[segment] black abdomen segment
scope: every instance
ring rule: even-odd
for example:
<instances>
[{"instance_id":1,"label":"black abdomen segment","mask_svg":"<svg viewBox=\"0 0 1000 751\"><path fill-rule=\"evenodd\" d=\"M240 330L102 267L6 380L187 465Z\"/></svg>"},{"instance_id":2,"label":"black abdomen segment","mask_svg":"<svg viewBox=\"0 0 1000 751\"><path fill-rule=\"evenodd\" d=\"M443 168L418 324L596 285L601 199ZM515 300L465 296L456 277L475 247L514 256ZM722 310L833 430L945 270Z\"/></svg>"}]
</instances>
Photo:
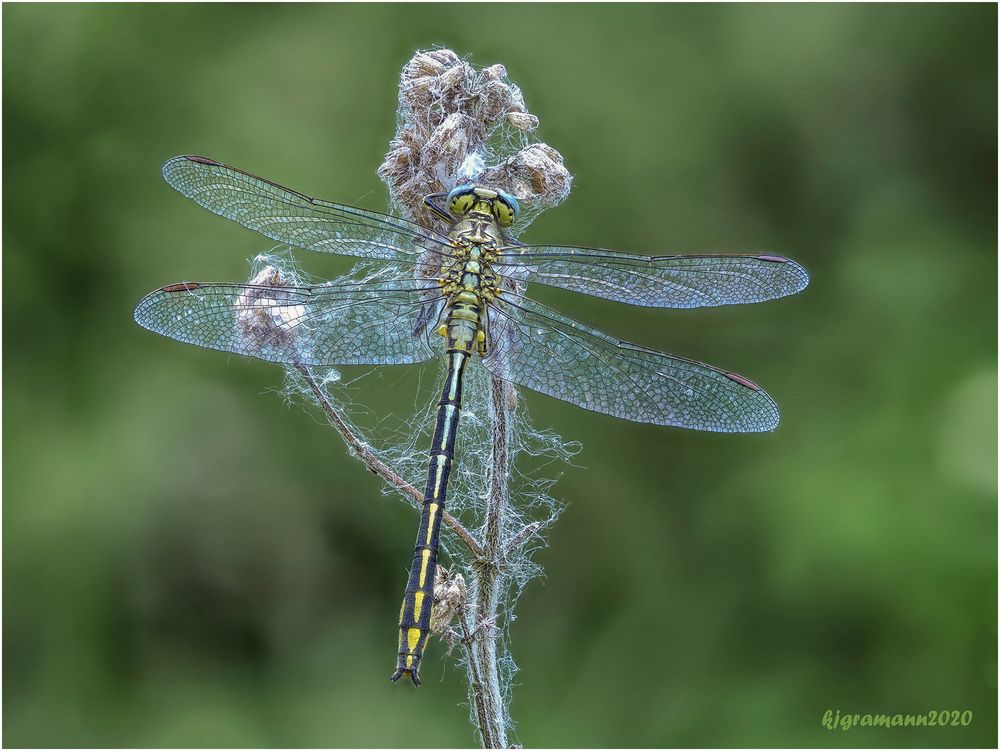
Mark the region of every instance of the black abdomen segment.
<instances>
[{"instance_id":1,"label":"black abdomen segment","mask_svg":"<svg viewBox=\"0 0 1000 751\"><path fill-rule=\"evenodd\" d=\"M408 674L415 685L420 685L419 666L430 632L434 582L436 571L441 519L444 511L450 470L452 466L461 404L462 376L470 354L466 350L448 350L448 369L444 390L439 404L429 463L428 477L413 559L400 613L397 667L390 680L395 681Z\"/></svg>"}]
</instances>

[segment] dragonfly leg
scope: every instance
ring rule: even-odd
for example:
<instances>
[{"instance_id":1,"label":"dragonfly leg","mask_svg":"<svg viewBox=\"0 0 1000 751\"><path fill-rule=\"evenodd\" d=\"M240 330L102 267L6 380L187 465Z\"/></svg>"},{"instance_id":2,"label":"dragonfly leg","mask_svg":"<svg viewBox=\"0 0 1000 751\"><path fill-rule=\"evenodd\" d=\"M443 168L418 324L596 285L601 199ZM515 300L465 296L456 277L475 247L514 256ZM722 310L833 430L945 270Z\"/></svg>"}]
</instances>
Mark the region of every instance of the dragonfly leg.
<instances>
[{"instance_id":1,"label":"dragonfly leg","mask_svg":"<svg viewBox=\"0 0 1000 751\"><path fill-rule=\"evenodd\" d=\"M439 192L426 195L423 200L424 205L433 211L450 224L454 219L445 208L438 204L436 201L447 196L447 192Z\"/></svg>"}]
</instances>

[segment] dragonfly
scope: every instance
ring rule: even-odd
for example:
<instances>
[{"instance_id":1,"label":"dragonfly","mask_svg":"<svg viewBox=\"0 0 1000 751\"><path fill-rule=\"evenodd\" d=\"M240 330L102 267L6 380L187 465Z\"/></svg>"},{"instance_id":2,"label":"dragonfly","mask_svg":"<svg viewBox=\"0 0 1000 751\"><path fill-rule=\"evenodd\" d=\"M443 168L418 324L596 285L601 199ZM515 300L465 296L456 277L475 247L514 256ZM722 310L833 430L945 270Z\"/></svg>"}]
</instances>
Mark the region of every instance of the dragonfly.
<instances>
[{"instance_id":1,"label":"dragonfly","mask_svg":"<svg viewBox=\"0 0 1000 751\"><path fill-rule=\"evenodd\" d=\"M179 282L156 289L136 305L134 319L148 330L190 344L296 366L405 365L441 357L446 372L430 448L427 480L414 552L400 612L394 681L406 676L419 686L419 671L431 629L431 613L441 525L455 453L465 368L474 358L499 379L597 412L638 423L732 433L771 431L779 424L779 410L769 395L751 380L723 369L624 341L570 318L526 295L529 284L551 287L631 305L658 308L688 308L757 303L795 294L808 286L808 273L795 261L776 255L677 255L645 256L595 248L526 244L514 240L512 231L521 209L515 197L495 187L467 183L423 199L436 226L349 206L320 200L205 157L183 156L166 161L162 174L172 187L199 205L285 246L361 259L402 273L306 286L285 285L275 278L242 283Z\"/></svg>"}]
</instances>

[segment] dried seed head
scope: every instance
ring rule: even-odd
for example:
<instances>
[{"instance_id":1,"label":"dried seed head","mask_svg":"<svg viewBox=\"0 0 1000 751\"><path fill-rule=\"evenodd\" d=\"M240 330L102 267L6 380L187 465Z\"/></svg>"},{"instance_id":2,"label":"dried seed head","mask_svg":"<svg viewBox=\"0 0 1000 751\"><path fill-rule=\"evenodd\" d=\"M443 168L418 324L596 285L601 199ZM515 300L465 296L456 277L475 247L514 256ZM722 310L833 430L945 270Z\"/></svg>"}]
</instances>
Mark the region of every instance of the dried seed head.
<instances>
[{"instance_id":1,"label":"dried seed head","mask_svg":"<svg viewBox=\"0 0 1000 751\"><path fill-rule=\"evenodd\" d=\"M530 145L499 165L485 170L482 179L489 184L502 184L520 200L527 201L537 200L545 201L554 195L567 195L571 187L572 176L564 166L560 153L543 143Z\"/></svg>"},{"instance_id":2,"label":"dried seed head","mask_svg":"<svg viewBox=\"0 0 1000 751\"><path fill-rule=\"evenodd\" d=\"M261 349L269 345L285 345L294 340L296 333L295 329L304 318L305 308L301 304L289 303L276 299L279 295L276 290L267 288L288 286L280 270L273 266L266 266L251 279L248 287L235 299L234 306L237 326L249 350Z\"/></svg>"},{"instance_id":3,"label":"dried seed head","mask_svg":"<svg viewBox=\"0 0 1000 751\"><path fill-rule=\"evenodd\" d=\"M472 181L512 193L523 205L515 230L523 229L541 210L558 204L568 196L572 179L558 152L544 144L527 140L540 122L527 108L521 90L509 80L503 64L477 69L448 49L419 51L404 67L400 79L397 131L378 174L388 187L394 207L405 216L413 217L427 227L439 220L422 205L425 194L450 190L461 182ZM468 175L468 165L478 163L484 165L478 174Z\"/></svg>"},{"instance_id":4,"label":"dried seed head","mask_svg":"<svg viewBox=\"0 0 1000 751\"><path fill-rule=\"evenodd\" d=\"M475 125L469 116L462 113L453 113L448 115L432 133L422 149L422 158L426 163L426 168L437 184L443 186L450 176L456 174L469 151L470 143L469 139L473 137Z\"/></svg>"},{"instance_id":5,"label":"dried seed head","mask_svg":"<svg viewBox=\"0 0 1000 751\"><path fill-rule=\"evenodd\" d=\"M423 76L437 76L454 65L461 62L460 58L453 52L447 49L438 49L419 52L404 66L402 74L404 79L411 79Z\"/></svg>"},{"instance_id":6,"label":"dried seed head","mask_svg":"<svg viewBox=\"0 0 1000 751\"><path fill-rule=\"evenodd\" d=\"M501 64L494 64L483 69L482 76L489 81L499 81L506 78L507 74L506 68Z\"/></svg>"},{"instance_id":7,"label":"dried seed head","mask_svg":"<svg viewBox=\"0 0 1000 751\"><path fill-rule=\"evenodd\" d=\"M538 127L539 121L537 117L528 113L511 110L506 115L508 122L517 129L523 131L531 131Z\"/></svg>"},{"instance_id":8,"label":"dried seed head","mask_svg":"<svg viewBox=\"0 0 1000 751\"><path fill-rule=\"evenodd\" d=\"M431 630L435 633L441 634L446 630L453 619L463 610L467 597L467 589L462 574L450 574L440 563L436 570L434 588L434 600L431 617Z\"/></svg>"},{"instance_id":9,"label":"dried seed head","mask_svg":"<svg viewBox=\"0 0 1000 751\"><path fill-rule=\"evenodd\" d=\"M500 80L487 80L483 87L483 96L481 117L488 124L492 124L511 109L512 97L510 86Z\"/></svg>"},{"instance_id":10,"label":"dried seed head","mask_svg":"<svg viewBox=\"0 0 1000 751\"><path fill-rule=\"evenodd\" d=\"M511 84L511 103L510 112L527 113L526 104L521 89L515 85Z\"/></svg>"}]
</instances>

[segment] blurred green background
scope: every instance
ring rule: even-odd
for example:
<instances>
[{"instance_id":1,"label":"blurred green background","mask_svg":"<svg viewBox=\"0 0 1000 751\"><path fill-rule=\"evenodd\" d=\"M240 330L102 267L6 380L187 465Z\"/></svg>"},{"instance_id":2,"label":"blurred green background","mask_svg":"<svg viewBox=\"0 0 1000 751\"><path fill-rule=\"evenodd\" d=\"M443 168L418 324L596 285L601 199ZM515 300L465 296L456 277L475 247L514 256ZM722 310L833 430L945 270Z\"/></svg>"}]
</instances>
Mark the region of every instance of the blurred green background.
<instances>
[{"instance_id":1,"label":"blurred green background","mask_svg":"<svg viewBox=\"0 0 1000 751\"><path fill-rule=\"evenodd\" d=\"M993 746L997 739L997 463L996 6L946 6L58 6L3 6L3 679L3 743L8 746L449 746L475 743L464 702L464 676L435 641L421 691L390 683L398 604L416 518L403 504L389 500L319 417L280 401L281 369L160 339L132 324L132 305L150 289L182 279L241 280L267 241L197 208L162 183L159 165L175 153L203 153L319 196L383 209L386 193L374 173L393 133L399 70L416 48L447 45L482 66L502 61L541 121L540 138L561 151L576 180L570 201L538 219L523 238L652 252L758 250L794 256L812 272L812 286L799 297L743 309L651 311L547 292L538 297L620 336L736 370L765 385L784 411L780 430L762 437L709 435L618 422L532 393L523 396L534 420L584 444L555 491L570 504L540 558L547 575L527 590L511 632L519 672L512 705L518 740L528 746ZM819 721L825 709L878 714L971 709L969 728L826 730ZM397 371L360 379L354 398L381 410L387 391L404 408L432 398L433 362L418 393ZM299 256L314 274L337 274L351 264Z\"/></svg>"}]
</instances>

